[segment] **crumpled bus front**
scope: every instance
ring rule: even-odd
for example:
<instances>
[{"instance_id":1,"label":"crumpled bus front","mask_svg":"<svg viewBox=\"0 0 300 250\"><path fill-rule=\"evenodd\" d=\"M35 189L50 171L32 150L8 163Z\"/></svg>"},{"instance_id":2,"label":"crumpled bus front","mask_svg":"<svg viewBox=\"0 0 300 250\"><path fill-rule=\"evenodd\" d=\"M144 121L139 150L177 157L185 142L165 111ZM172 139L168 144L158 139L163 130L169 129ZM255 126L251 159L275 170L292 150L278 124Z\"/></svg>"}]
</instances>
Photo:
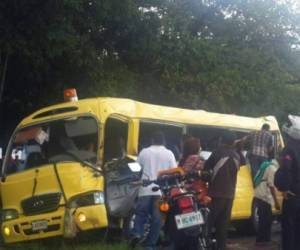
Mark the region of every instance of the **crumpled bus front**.
<instances>
[{"instance_id":1,"label":"crumpled bus front","mask_svg":"<svg viewBox=\"0 0 300 250\"><path fill-rule=\"evenodd\" d=\"M103 175L96 168L98 141L98 128L96 120L91 117L77 117L53 121L25 128L16 132L9 147L9 153L6 158L5 165L5 179L1 184L1 192L3 203L2 222L2 233L6 243L63 235L70 238L70 227L74 234L84 230L95 229L108 226L105 205Z\"/></svg>"}]
</instances>

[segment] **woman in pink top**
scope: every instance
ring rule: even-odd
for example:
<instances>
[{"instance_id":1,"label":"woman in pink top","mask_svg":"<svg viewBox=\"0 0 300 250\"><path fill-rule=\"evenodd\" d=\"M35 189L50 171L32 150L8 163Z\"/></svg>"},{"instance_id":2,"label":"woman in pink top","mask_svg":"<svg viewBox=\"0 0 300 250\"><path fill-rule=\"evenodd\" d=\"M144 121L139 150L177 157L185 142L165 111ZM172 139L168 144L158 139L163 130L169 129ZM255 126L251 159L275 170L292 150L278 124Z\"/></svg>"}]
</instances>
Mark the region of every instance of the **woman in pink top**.
<instances>
[{"instance_id":1,"label":"woman in pink top","mask_svg":"<svg viewBox=\"0 0 300 250\"><path fill-rule=\"evenodd\" d=\"M200 141L199 139L194 137L189 137L191 138L186 139L183 146L183 153L182 158L179 163L179 165L183 168L186 173L193 171L198 171L203 169L204 164L204 160L199 157L199 152L201 147L200 145ZM207 183L204 182L200 180L196 180L190 185L186 188L191 189L195 191L200 193L198 197L201 203L205 204L209 203L211 199L207 195Z\"/></svg>"}]
</instances>

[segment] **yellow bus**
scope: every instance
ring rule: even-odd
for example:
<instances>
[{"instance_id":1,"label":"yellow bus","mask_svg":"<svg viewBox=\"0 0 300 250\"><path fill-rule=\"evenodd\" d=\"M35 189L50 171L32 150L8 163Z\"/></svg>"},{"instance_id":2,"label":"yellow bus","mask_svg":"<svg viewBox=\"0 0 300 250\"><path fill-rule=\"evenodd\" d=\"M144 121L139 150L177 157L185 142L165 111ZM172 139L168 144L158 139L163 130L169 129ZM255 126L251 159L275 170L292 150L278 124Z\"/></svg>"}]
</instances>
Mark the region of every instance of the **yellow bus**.
<instances>
[{"instance_id":1,"label":"yellow bus","mask_svg":"<svg viewBox=\"0 0 300 250\"><path fill-rule=\"evenodd\" d=\"M191 110L148 104L128 99L100 97L91 99L74 100L41 109L22 120L15 130L8 145L3 165L1 182L2 220L1 230L6 243L10 243L58 236L75 237L77 233L82 231L122 225L122 220L131 208L137 191L130 186L130 178L124 168L112 168L108 163L123 157L127 159L136 157L139 151L150 144L149 138L153 131L159 129L164 132L166 139L166 146L174 152L175 156L179 157L180 142L183 134L190 134L200 138L203 151L210 152L216 147L220 133L225 129L234 131L241 137L254 130L260 130L263 123L269 123L273 134L275 149L281 148L283 144L276 119L270 116L257 118L244 117L235 115L228 115L208 112L201 110ZM232 215L232 220L244 220L251 218L252 208L253 188L249 167L245 166L239 171L237 189Z\"/></svg>"}]
</instances>

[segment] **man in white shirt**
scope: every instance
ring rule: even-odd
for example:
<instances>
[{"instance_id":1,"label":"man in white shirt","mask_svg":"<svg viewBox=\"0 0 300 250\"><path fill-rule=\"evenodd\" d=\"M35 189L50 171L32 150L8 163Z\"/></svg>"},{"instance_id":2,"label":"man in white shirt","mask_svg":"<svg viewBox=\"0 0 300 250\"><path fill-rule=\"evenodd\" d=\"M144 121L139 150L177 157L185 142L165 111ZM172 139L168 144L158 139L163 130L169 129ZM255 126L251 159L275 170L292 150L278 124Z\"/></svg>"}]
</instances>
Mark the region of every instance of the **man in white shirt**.
<instances>
[{"instance_id":1,"label":"man in white shirt","mask_svg":"<svg viewBox=\"0 0 300 250\"><path fill-rule=\"evenodd\" d=\"M144 224L150 220L150 231L144 244L146 250L154 250L159 236L161 226L160 217L160 213L157 204L158 199L160 198L161 194L160 190L156 191L152 190L155 184L153 184L148 186L140 188L137 202L136 207L134 225L132 232L134 241L137 241L143 237L144 231ZM169 169L177 166L175 158L173 153L164 146L164 142L165 142L163 133L159 131L155 131L152 136L152 145L149 147L142 150L139 155L137 160L143 168L143 174L142 179L147 180L153 180L157 179L159 171Z\"/></svg>"}]
</instances>

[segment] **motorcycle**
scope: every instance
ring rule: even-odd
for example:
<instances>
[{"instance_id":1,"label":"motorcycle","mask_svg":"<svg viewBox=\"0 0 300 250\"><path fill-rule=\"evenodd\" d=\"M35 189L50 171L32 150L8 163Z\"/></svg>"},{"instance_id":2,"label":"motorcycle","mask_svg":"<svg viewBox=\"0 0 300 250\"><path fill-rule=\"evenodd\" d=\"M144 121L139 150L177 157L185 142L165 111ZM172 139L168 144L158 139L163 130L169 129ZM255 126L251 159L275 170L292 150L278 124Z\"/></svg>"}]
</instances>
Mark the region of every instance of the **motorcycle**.
<instances>
[{"instance_id":1,"label":"motorcycle","mask_svg":"<svg viewBox=\"0 0 300 250\"><path fill-rule=\"evenodd\" d=\"M171 243L174 250L210 250L215 248L216 242L210 238L209 227L208 223L209 217L209 209L206 204L201 203L198 198L199 194L198 192L187 188L188 185L199 179L208 179L209 173L203 173L196 172L185 174L181 168L174 168L171 172L165 173L161 173L155 181L143 180L143 185L146 186L153 183L158 186L153 187L153 191L161 190L162 196L159 202L159 206L164 224L163 229L165 235Z\"/></svg>"}]
</instances>

